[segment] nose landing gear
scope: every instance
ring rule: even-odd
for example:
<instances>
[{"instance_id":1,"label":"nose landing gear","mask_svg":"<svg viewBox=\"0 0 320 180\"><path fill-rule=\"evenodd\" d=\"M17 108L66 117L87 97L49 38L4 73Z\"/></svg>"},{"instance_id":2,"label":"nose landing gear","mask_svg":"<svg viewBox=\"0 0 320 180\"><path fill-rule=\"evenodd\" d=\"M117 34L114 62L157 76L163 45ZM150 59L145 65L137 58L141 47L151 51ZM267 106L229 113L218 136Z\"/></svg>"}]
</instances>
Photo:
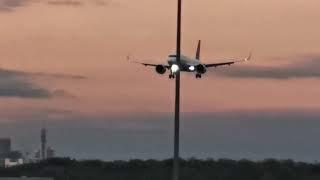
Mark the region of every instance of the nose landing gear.
<instances>
[{"instance_id":1,"label":"nose landing gear","mask_svg":"<svg viewBox=\"0 0 320 180\"><path fill-rule=\"evenodd\" d=\"M201 74L196 74L196 79L197 79L200 78L198 79L202 78Z\"/></svg>"},{"instance_id":2,"label":"nose landing gear","mask_svg":"<svg viewBox=\"0 0 320 180\"><path fill-rule=\"evenodd\" d=\"M174 79L176 77L172 74L169 74L169 79Z\"/></svg>"}]
</instances>

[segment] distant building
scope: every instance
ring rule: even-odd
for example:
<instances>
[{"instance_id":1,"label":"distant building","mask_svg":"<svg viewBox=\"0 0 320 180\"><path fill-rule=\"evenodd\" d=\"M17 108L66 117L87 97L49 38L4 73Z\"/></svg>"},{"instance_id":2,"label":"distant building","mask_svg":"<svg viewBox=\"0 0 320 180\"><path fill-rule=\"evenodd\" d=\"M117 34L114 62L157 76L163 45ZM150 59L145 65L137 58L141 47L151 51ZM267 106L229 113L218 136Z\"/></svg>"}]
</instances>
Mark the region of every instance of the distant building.
<instances>
[{"instance_id":1,"label":"distant building","mask_svg":"<svg viewBox=\"0 0 320 180\"><path fill-rule=\"evenodd\" d=\"M6 157L11 151L11 142L10 138L0 138L0 159L2 159Z\"/></svg>"},{"instance_id":2,"label":"distant building","mask_svg":"<svg viewBox=\"0 0 320 180\"><path fill-rule=\"evenodd\" d=\"M46 159L48 159L56 157L56 154L54 149L50 147L47 147L46 151L45 155L46 153ZM41 150L39 150L35 152L34 157L36 160L42 160L41 154Z\"/></svg>"},{"instance_id":3,"label":"distant building","mask_svg":"<svg viewBox=\"0 0 320 180\"><path fill-rule=\"evenodd\" d=\"M5 158L16 159L18 159L23 158L23 154L19 151L10 151L6 156Z\"/></svg>"},{"instance_id":4,"label":"distant building","mask_svg":"<svg viewBox=\"0 0 320 180\"><path fill-rule=\"evenodd\" d=\"M47 159L47 153L46 155L47 151L46 153L47 149L47 132L46 128L42 128L41 131L41 138L40 136L41 140L41 159L43 160Z\"/></svg>"},{"instance_id":5,"label":"distant building","mask_svg":"<svg viewBox=\"0 0 320 180\"><path fill-rule=\"evenodd\" d=\"M0 167L9 167L17 165L23 164L23 156L21 152L17 151L12 151L11 148L11 142L10 138L0 138Z\"/></svg>"},{"instance_id":6,"label":"distant building","mask_svg":"<svg viewBox=\"0 0 320 180\"><path fill-rule=\"evenodd\" d=\"M0 159L0 168L6 167L5 166L5 160L4 159Z\"/></svg>"},{"instance_id":7,"label":"distant building","mask_svg":"<svg viewBox=\"0 0 320 180\"><path fill-rule=\"evenodd\" d=\"M6 158L4 162L4 166L5 168L9 168L14 166L23 165L24 163L23 159L18 159L14 160L7 158Z\"/></svg>"},{"instance_id":8,"label":"distant building","mask_svg":"<svg viewBox=\"0 0 320 180\"><path fill-rule=\"evenodd\" d=\"M55 150L47 145L47 132L48 132L46 128L44 126L42 129L41 127L40 135L41 145L40 149L35 152L34 156L34 160L38 161L39 160L45 160L49 158L54 158L56 155Z\"/></svg>"},{"instance_id":9,"label":"distant building","mask_svg":"<svg viewBox=\"0 0 320 180\"><path fill-rule=\"evenodd\" d=\"M11 151L11 142L10 138L0 138L0 167L4 167L5 165L5 158L7 158Z\"/></svg>"},{"instance_id":10,"label":"distant building","mask_svg":"<svg viewBox=\"0 0 320 180\"><path fill-rule=\"evenodd\" d=\"M55 156L55 150L53 148L49 147L47 149L46 156L47 154L47 158L54 158Z\"/></svg>"},{"instance_id":11,"label":"distant building","mask_svg":"<svg viewBox=\"0 0 320 180\"><path fill-rule=\"evenodd\" d=\"M41 159L41 155L39 154L41 154L40 150L39 150L35 152L34 156L35 160L40 160Z\"/></svg>"}]
</instances>

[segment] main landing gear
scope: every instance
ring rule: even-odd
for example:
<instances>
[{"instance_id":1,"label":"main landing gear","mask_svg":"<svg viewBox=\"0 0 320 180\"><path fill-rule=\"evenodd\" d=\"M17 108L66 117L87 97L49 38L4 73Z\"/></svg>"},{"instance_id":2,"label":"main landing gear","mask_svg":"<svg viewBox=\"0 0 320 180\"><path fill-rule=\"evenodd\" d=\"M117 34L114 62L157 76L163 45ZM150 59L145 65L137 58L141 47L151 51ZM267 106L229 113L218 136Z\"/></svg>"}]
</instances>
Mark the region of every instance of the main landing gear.
<instances>
[{"instance_id":1,"label":"main landing gear","mask_svg":"<svg viewBox=\"0 0 320 180\"><path fill-rule=\"evenodd\" d=\"M198 79L202 78L201 74L196 74L196 79L197 79L200 78Z\"/></svg>"},{"instance_id":2,"label":"main landing gear","mask_svg":"<svg viewBox=\"0 0 320 180\"><path fill-rule=\"evenodd\" d=\"M169 74L169 79L174 79L175 78L174 74Z\"/></svg>"}]
</instances>

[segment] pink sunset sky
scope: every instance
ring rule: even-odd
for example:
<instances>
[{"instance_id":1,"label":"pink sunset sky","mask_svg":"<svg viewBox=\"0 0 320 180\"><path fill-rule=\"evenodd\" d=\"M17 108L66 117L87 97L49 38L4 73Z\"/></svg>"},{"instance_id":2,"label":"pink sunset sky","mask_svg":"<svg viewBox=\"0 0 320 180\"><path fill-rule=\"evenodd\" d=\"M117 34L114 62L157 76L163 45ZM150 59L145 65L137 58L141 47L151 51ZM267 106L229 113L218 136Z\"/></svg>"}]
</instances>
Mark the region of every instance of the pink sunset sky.
<instances>
[{"instance_id":1,"label":"pink sunset sky","mask_svg":"<svg viewBox=\"0 0 320 180\"><path fill-rule=\"evenodd\" d=\"M126 61L127 54L151 63L166 63L167 55L175 51L176 11L176 2L171 0L112 0L0 0L0 52L1 56L0 89L0 103L2 119L12 119L46 110L49 116L60 117L60 113L69 112L86 115L94 115L120 113L126 114L164 112L171 112L173 108L174 82L167 77L156 74L153 68L146 68L137 64L131 64ZM320 70L320 45L319 0L271 0L267 1L257 0L201 0L191 1L185 0L183 15L183 54L194 56L196 43L199 38L203 41L202 57L204 62L217 62L234 58L243 58L253 51L253 62L210 70L202 80L196 80L192 74L182 74L182 112L208 112L242 110L268 110L299 109L312 110L320 108L319 74Z\"/></svg>"}]
</instances>

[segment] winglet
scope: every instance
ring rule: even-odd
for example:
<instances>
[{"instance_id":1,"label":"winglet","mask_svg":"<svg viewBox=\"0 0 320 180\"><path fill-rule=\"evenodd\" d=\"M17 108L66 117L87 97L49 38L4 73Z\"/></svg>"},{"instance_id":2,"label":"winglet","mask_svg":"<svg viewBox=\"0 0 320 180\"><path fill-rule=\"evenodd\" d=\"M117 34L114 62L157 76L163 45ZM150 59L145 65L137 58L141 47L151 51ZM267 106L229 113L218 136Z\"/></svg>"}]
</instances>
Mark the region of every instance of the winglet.
<instances>
[{"instance_id":1,"label":"winglet","mask_svg":"<svg viewBox=\"0 0 320 180\"><path fill-rule=\"evenodd\" d=\"M252 54L251 51L248 57L243 60L245 61L250 61L252 57Z\"/></svg>"},{"instance_id":2,"label":"winglet","mask_svg":"<svg viewBox=\"0 0 320 180\"><path fill-rule=\"evenodd\" d=\"M130 63L136 63L145 65L145 63L143 63L136 61L134 57L129 54L126 56L127 61Z\"/></svg>"},{"instance_id":3,"label":"winglet","mask_svg":"<svg viewBox=\"0 0 320 180\"><path fill-rule=\"evenodd\" d=\"M199 60L200 60L201 50L201 40L199 40L198 43L196 53L196 59Z\"/></svg>"}]
</instances>

